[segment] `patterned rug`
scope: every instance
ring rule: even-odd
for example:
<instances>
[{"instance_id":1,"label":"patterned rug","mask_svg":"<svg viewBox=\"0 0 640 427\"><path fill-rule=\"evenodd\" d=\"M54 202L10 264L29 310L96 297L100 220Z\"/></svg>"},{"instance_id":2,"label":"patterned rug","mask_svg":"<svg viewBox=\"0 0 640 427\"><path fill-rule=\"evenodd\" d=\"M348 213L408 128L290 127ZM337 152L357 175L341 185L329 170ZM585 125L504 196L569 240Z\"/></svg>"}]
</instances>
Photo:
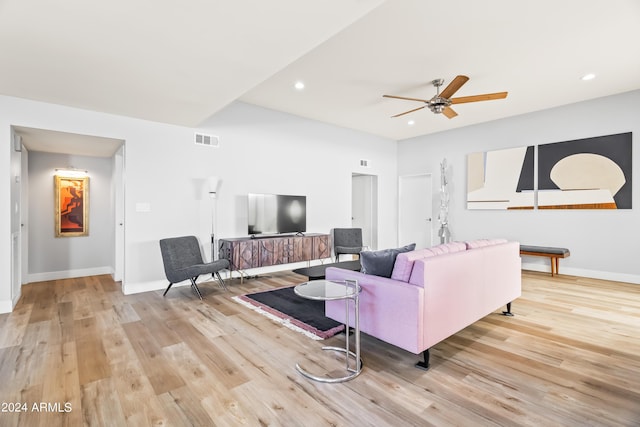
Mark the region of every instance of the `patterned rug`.
<instances>
[{"instance_id":1,"label":"patterned rug","mask_svg":"<svg viewBox=\"0 0 640 427\"><path fill-rule=\"evenodd\" d=\"M312 339L319 340L327 339L344 330L344 325L326 317L324 313L324 301L311 300L300 297L294 293L294 287L284 287L256 293L233 297L233 300L291 329L304 334Z\"/></svg>"}]
</instances>

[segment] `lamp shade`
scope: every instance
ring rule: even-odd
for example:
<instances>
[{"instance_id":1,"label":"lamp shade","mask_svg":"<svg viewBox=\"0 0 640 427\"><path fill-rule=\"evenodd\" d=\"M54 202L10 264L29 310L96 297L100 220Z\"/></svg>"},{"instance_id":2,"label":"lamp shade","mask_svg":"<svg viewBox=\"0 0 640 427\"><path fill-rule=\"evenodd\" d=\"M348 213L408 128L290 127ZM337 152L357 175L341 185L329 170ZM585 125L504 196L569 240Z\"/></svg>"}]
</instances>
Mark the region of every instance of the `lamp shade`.
<instances>
[{"instance_id":1,"label":"lamp shade","mask_svg":"<svg viewBox=\"0 0 640 427\"><path fill-rule=\"evenodd\" d=\"M209 189L209 193L210 197L214 198L216 197L218 188L220 184L220 180L219 177L215 176L210 176L208 179Z\"/></svg>"}]
</instances>

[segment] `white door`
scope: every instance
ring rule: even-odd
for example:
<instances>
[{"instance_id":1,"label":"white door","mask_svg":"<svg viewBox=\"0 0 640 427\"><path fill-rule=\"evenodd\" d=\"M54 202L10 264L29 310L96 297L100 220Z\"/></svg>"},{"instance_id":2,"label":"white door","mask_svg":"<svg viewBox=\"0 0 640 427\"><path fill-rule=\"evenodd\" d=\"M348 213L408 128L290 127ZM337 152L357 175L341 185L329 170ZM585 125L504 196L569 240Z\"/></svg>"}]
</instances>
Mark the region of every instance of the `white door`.
<instances>
[{"instance_id":1,"label":"white door","mask_svg":"<svg viewBox=\"0 0 640 427\"><path fill-rule=\"evenodd\" d=\"M401 246L411 243L416 243L416 248L423 248L432 246L432 178L430 174L402 176L399 179L399 208L398 245Z\"/></svg>"},{"instance_id":2,"label":"white door","mask_svg":"<svg viewBox=\"0 0 640 427\"><path fill-rule=\"evenodd\" d=\"M352 179L352 217L351 226L355 228L361 228L363 236L363 245L371 249L377 248L377 176L369 175L353 174Z\"/></svg>"},{"instance_id":3,"label":"white door","mask_svg":"<svg viewBox=\"0 0 640 427\"><path fill-rule=\"evenodd\" d=\"M21 234L22 217L21 214L22 182L22 164L21 141L21 137L15 134L12 129L11 136L14 140L11 149L11 192L10 196L11 216L11 296L12 304L14 307L21 294L22 277Z\"/></svg>"},{"instance_id":4,"label":"white door","mask_svg":"<svg viewBox=\"0 0 640 427\"><path fill-rule=\"evenodd\" d=\"M113 277L114 281L122 281L124 274L124 145L118 149L114 156L114 169L112 183L114 187L115 235L115 247L114 270Z\"/></svg>"}]
</instances>

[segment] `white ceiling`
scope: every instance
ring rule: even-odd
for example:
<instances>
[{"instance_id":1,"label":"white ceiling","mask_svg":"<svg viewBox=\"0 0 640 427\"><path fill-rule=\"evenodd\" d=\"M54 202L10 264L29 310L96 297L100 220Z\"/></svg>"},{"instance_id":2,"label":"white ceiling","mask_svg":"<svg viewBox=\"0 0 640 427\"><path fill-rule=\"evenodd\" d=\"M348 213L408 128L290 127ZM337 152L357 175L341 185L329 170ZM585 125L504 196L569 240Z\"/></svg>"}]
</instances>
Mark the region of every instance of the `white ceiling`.
<instances>
[{"instance_id":1,"label":"white ceiling","mask_svg":"<svg viewBox=\"0 0 640 427\"><path fill-rule=\"evenodd\" d=\"M295 0L189 1L112 1L62 0L57 2L29 0L0 0L0 94L157 121L195 127L230 103L238 100L398 140L640 88L640 0L541 0L534 2L506 0L324 0L320 2L300 2ZM428 99L436 93L431 80L444 77L445 85L460 73L471 78L454 96L509 91L508 99L456 105L458 116L452 119L423 110L394 119L389 116L421 106L418 102L382 98L383 93ZM596 79L586 82L579 78L586 73L596 73ZM306 88L297 92L292 86L298 80L304 81Z\"/></svg>"}]
</instances>

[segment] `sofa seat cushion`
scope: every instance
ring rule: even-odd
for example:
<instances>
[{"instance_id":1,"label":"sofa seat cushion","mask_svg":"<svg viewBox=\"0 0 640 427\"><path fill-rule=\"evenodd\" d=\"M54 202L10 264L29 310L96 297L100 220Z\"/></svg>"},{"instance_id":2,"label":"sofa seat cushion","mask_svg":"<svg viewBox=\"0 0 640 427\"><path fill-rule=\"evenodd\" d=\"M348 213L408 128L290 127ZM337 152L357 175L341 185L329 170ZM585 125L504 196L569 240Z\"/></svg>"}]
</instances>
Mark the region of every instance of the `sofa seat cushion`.
<instances>
[{"instance_id":1,"label":"sofa seat cushion","mask_svg":"<svg viewBox=\"0 0 640 427\"><path fill-rule=\"evenodd\" d=\"M415 250L415 243L399 248L387 249L376 251L364 251L360 252L361 273L383 277L390 278L395 264L396 258L399 254Z\"/></svg>"},{"instance_id":2,"label":"sofa seat cushion","mask_svg":"<svg viewBox=\"0 0 640 427\"><path fill-rule=\"evenodd\" d=\"M465 243L461 242L451 242L448 243L404 253L399 254L397 255L391 278L409 283L415 260L422 259L442 254L463 251L467 249Z\"/></svg>"}]
</instances>

